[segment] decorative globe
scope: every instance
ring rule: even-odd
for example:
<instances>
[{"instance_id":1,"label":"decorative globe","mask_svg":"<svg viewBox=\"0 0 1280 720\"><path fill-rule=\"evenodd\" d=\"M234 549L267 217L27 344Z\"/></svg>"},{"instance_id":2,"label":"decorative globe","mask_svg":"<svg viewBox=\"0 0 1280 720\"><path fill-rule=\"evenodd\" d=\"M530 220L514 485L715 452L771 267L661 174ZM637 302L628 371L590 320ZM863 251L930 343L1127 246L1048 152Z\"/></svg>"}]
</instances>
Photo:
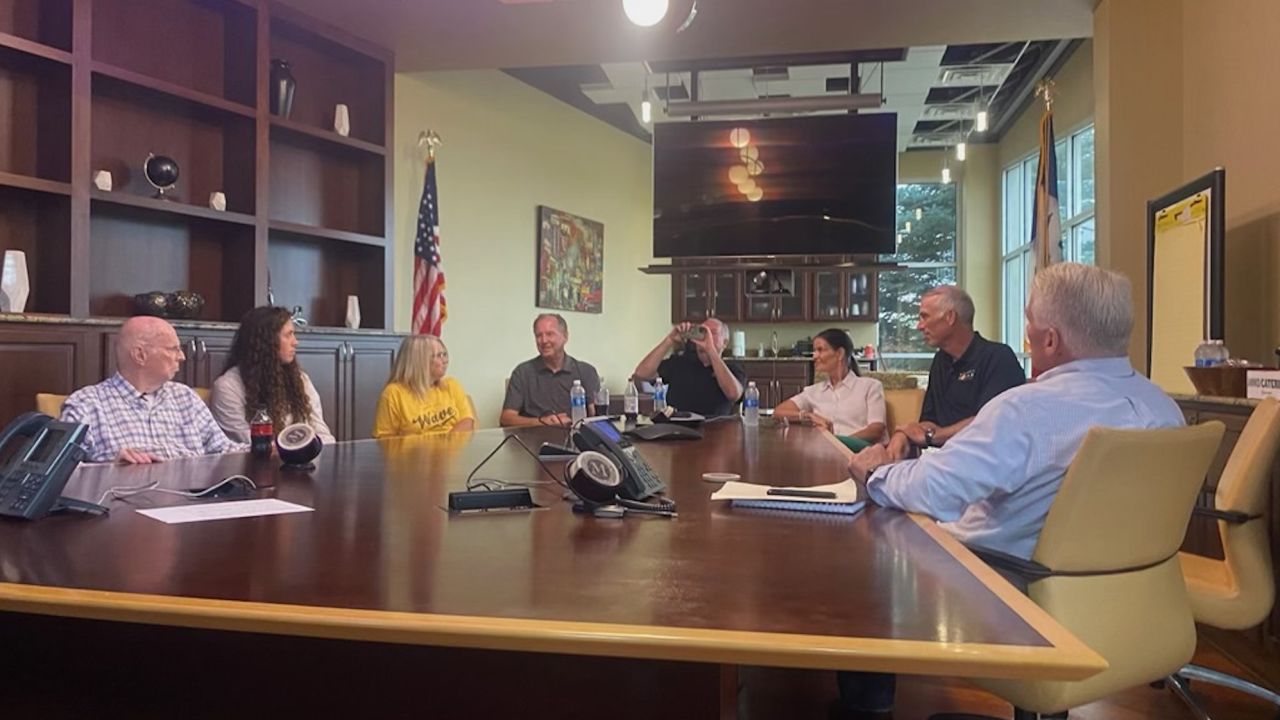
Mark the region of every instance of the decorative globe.
<instances>
[{"instance_id":1,"label":"decorative globe","mask_svg":"<svg viewBox=\"0 0 1280 720\"><path fill-rule=\"evenodd\" d=\"M179 167L177 162L168 156L150 154L144 165L144 174L148 182L158 190L157 197L164 197L164 193L175 185L179 177Z\"/></svg>"}]
</instances>

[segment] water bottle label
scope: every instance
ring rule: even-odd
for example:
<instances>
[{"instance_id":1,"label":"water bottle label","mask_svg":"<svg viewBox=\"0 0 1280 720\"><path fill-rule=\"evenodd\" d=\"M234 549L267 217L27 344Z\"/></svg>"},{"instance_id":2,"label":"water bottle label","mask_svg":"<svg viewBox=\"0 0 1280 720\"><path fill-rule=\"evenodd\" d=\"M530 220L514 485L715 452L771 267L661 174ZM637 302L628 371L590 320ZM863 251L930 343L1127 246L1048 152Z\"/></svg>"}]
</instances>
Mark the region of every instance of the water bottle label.
<instances>
[{"instance_id":1,"label":"water bottle label","mask_svg":"<svg viewBox=\"0 0 1280 720\"><path fill-rule=\"evenodd\" d=\"M578 396L571 398L571 407L585 407L587 403L585 395L581 396Z\"/></svg>"},{"instance_id":2,"label":"water bottle label","mask_svg":"<svg viewBox=\"0 0 1280 720\"><path fill-rule=\"evenodd\" d=\"M746 398L743 405L747 408L758 408L759 404L758 398Z\"/></svg>"}]
</instances>

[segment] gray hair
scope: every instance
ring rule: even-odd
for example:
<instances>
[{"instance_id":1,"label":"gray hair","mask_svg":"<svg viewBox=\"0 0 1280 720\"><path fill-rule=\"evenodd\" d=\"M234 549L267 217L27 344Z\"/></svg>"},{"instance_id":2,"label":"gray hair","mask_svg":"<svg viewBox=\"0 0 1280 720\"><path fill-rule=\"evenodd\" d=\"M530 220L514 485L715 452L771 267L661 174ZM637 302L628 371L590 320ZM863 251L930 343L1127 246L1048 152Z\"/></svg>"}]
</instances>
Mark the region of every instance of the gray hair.
<instances>
[{"instance_id":1,"label":"gray hair","mask_svg":"<svg viewBox=\"0 0 1280 720\"><path fill-rule=\"evenodd\" d=\"M1078 263L1058 263L1040 271L1035 275L1028 304L1029 317L1039 326L1056 328L1068 350L1077 358L1127 356L1133 321L1132 287L1129 279L1117 272Z\"/></svg>"},{"instance_id":2,"label":"gray hair","mask_svg":"<svg viewBox=\"0 0 1280 720\"><path fill-rule=\"evenodd\" d=\"M542 313L537 316L533 323L533 327L535 334L537 324L543 320L550 318L555 319L561 332L566 336L568 335L568 330L567 323L563 316L557 313Z\"/></svg>"},{"instance_id":3,"label":"gray hair","mask_svg":"<svg viewBox=\"0 0 1280 720\"><path fill-rule=\"evenodd\" d=\"M960 323L969 327L973 326L975 311L975 307L972 299L968 293L954 285L941 285L932 288L925 292L922 298L935 297L939 299L947 310L954 310Z\"/></svg>"},{"instance_id":4,"label":"gray hair","mask_svg":"<svg viewBox=\"0 0 1280 720\"><path fill-rule=\"evenodd\" d=\"M718 325L719 329L718 335L720 339L720 346L722 348L728 344L730 333L730 328L724 321L716 317L709 317L704 323L704 324L708 323Z\"/></svg>"}]
</instances>

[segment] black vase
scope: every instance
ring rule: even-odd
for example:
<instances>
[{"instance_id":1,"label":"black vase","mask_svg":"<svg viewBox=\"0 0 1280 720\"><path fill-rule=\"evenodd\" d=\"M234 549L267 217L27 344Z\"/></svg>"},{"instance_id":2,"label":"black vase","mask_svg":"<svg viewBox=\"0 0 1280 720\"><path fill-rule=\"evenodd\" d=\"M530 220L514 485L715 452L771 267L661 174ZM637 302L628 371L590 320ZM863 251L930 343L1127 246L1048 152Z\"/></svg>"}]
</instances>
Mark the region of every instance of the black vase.
<instances>
[{"instance_id":1,"label":"black vase","mask_svg":"<svg viewBox=\"0 0 1280 720\"><path fill-rule=\"evenodd\" d=\"M271 112L279 117L288 118L291 114L296 83L291 71L291 66L288 61L274 58L271 62L270 78L271 86Z\"/></svg>"}]
</instances>

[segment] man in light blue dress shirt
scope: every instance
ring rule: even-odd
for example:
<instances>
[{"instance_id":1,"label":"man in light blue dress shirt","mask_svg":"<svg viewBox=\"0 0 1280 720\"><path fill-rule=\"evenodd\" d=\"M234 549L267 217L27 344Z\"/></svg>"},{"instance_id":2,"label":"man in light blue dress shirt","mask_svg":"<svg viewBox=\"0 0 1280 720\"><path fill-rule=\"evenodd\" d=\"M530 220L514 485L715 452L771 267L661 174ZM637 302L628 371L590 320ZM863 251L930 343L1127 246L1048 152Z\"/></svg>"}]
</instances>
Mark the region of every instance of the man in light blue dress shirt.
<instances>
[{"instance_id":1,"label":"man in light blue dress shirt","mask_svg":"<svg viewBox=\"0 0 1280 720\"><path fill-rule=\"evenodd\" d=\"M873 445L855 456L849 467L856 481L865 482L869 496L880 505L930 515L961 541L1029 559L1062 479L1089 429L1097 426L1141 429L1181 426L1185 419L1173 399L1132 368L1126 355L1134 317L1130 282L1119 273L1080 264L1061 263L1037 273L1025 313L1035 381L1003 392L982 408L971 423L942 448L918 459L892 463L885 448ZM837 712L889 711L893 705L893 675L840 672L841 700Z\"/></svg>"}]
</instances>

